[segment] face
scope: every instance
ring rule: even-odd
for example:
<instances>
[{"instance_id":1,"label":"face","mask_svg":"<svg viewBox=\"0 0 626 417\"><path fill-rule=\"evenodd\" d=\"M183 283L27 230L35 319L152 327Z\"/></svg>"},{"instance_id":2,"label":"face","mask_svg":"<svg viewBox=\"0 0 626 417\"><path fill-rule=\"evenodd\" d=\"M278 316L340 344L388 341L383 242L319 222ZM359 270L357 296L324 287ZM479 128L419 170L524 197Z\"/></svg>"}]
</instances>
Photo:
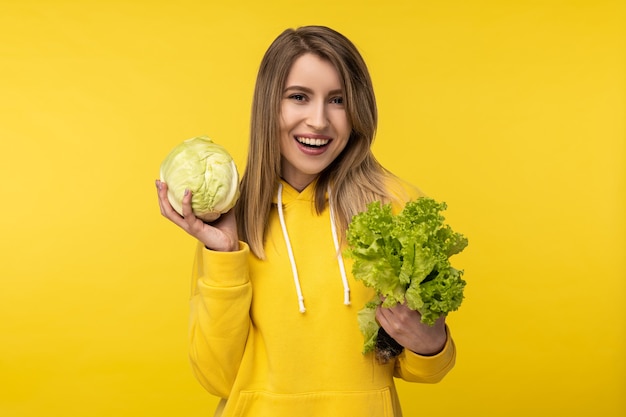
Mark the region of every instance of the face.
<instances>
[{"instance_id":1,"label":"face","mask_svg":"<svg viewBox=\"0 0 626 417\"><path fill-rule=\"evenodd\" d=\"M346 146L351 130L344 104L344 97L338 72L331 63L313 54L307 53L295 61L288 75L283 92L281 103L280 132L281 169L284 180L300 191L308 185L326 168L330 165Z\"/></svg>"}]
</instances>

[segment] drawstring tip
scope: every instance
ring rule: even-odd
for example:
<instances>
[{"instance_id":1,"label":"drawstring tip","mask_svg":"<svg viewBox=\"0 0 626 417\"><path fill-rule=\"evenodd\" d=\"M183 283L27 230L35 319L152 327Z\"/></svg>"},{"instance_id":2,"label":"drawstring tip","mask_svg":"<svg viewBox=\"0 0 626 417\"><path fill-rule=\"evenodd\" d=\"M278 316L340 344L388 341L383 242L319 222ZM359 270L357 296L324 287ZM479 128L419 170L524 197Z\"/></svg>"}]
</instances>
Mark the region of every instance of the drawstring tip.
<instances>
[{"instance_id":1,"label":"drawstring tip","mask_svg":"<svg viewBox=\"0 0 626 417\"><path fill-rule=\"evenodd\" d=\"M350 296L349 289L346 289L344 293L344 305L349 305L351 304L350 300Z\"/></svg>"}]
</instances>

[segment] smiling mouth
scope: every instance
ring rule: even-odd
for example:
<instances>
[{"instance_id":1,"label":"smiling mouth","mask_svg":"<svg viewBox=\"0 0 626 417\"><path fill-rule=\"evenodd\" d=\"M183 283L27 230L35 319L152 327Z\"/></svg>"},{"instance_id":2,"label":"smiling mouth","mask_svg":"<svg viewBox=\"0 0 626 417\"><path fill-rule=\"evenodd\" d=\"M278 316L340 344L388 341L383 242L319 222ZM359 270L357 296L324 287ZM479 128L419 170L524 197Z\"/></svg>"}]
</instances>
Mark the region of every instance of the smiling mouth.
<instances>
[{"instance_id":1,"label":"smiling mouth","mask_svg":"<svg viewBox=\"0 0 626 417\"><path fill-rule=\"evenodd\" d=\"M295 137L296 141L301 144L308 147L315 148L320 148L328 145L331 141L330 139L311 138L307 137Z\"/></svg>"}]
</instances>

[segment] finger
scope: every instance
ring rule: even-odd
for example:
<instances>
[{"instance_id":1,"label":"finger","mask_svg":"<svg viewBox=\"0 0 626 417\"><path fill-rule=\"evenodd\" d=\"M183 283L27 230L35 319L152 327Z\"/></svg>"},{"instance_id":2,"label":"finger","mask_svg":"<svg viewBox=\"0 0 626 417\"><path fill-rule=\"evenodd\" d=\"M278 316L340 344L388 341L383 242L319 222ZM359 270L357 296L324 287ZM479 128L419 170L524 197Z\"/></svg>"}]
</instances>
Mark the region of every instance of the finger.
<instances>
[{"instance_id":1,"label":"finger","mask_svg":"<svg viewBox=\"0 0 626 417\"><path fill-rule=\"evenodd\" d=\"M157 181L157 186L159 198L159 204L162 215L174 223L181 228L186 229L187 225L183 217L174 209L169 201L168 194L168 188L166 183L161 181Z\"/></svg>"},{"instance_id":2,"label":"finger","mask_svg":"<svg viewBox=\"0 0 626 417\"><path fill-rule=\"evenodd\" d=\"M404 303L400 304L397 305L394 309L394 313L395 313L399 315L407 315L414 316L416 313L419 314L416 310L411 310L407 305L405 301Z\"/></svg>"},{"instance_id":3,"label":"finger","mask_svg":"<svg viewBox=\"0 0 626 417\"><path fill-rule=\"evenodd\" d=\"M159 201L162 203L166 202L169 203L168 197L167 196L168 192L168 188L166 183L158 180L156 180L157 194L158 192ZM168 205L164 204L162 205L166 206Z\"/></svg>"},{"instance_id":4,"label":"finger","mask_svg":"<svg viewBox=\"0 0 626 417\"><path fill-rule=\"evenodd\" d=\"M413 310L402 304L397 305L389 308L379 308L380 312L380 316L387 324L387 330L393 332L400 331L416 322L420 322L420 316L418 312Z\"/></svg>"},{"instance_id":5,"label":"finger","mask_svg":"<svg viewBox=\"0 0 626 417\"><path fill-rule=\"evenodd\" d=\"M195 220L195 214L194 216L191 203L192 199L192 192L188 189L189 188L185 189L182 201L182 216L189 221L189 224Z\"/></svg>"},{"instance_id":6,"label":"finger","mask_svg":"<svg viewBox=\"0 0 626 417\"><path fill-rule=\"evenodd\" d=\"M400 304L395 304L395 305L387 307L381 305L379 308L380 309L382 314L383 314L387 317L390 317L395 315L400 314L400 309L399 311Z\"/></svg>"},{"instance_id":7,"label":"finger","mask_svg":"<svg viewBox=\"0 0 626 417\"><path fill-rule=\"evenodd\" d=\"M194 214L192 206L192 200L193 196L191 190L185 189L182 201L182 218L183 228L190 234L197 237L200 233L209 231L213 235L215 231L213 227L207 227L208 225Z\"/></svg>"},{"instance_id":8,"label":"finger","mask_svg":"<svg viewBox=\"0 0 626 417\"><path fill-rule=\"evenodd\" d=\"M158 201L160 209L162 215L166 216L168 202L167 197L167 185L163 182L159 180L156 180L155 183L157 190Z\"/></svg>"},{"instance_id":9,"label":"finger","mask_svg":"<svg viewBox=\"0 0 626 417\"><path fill-rule=\"evenodd\" d=\"M156 180L155 183L157 190L158 201L160 209L162 215L166 216L166 206L164 203L164 197L167 198L167 190L163 190L166 186L167 185L159 180Z\"/></svg>"},{"instance_id":10,"label":"finger","mask_svg":"<svg viewBox=\"0 0 626 417\"><path fill-rule=\"evenodd\" d=\"M167 184L163 182L157 180L156 184L158 192L158 199L162 214L170 219L170 215L173 210L170 203L167 195L168 193Z\"/></svg>"},{"instance_id":11,"label":"finger","mask_svg":"<svg viewBox=\"0 0 626 417\"><path fill-rule=\"evenodd\" d=\"M375 314L376 318L376 319L381 326L386 327L388 326L389 320L388 315L390 312L389 313L389 309L380 307L378 307Z\"/></svg>"}]
</instances>

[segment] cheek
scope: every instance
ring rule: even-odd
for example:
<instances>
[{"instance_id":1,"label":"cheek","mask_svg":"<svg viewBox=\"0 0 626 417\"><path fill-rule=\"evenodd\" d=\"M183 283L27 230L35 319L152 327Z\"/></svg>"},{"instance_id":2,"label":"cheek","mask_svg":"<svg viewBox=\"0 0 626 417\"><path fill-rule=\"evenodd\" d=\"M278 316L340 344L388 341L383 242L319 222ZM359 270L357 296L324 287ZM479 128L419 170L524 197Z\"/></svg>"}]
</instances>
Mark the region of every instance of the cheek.
<instances>
[{"instance_id":1,"label":"cheek","mask_svg":"<svg viewBox=\"0 0 626 417\"><path fill-rule=\"evenodd\" d=\"M338 150L338 154L342 153L345 149L347 146L349 140L347 137L343 142Z\"/></svg>"},{"instance_id":2,"label":"cheek","mask_svg":"<svg viewBox=\"0 0 626 417\"><path fill-rule=\"evenodd\" d=\"M341 133L344 143L344 147L350 139L350 138L352 135L352 129L350 124L348 123L347 123L343 126L342 127L342 133Z\"/></svg>"},{"instance_id":3,"label":"cheek","mask_svg":"<svg viewBox=\"0 0 626 417\"><path fill-rule=\"evenodd\" d=\"M352 129L351 124L348 120L346 112L341 112L336 115L333 122L336 127L339 133L343 136L349 137Z\"/></svg>"},{"instance_id":4,"label":"cheek","mask_svg":"<svg viewBox=\"0 0 626 417\"><path fill-rule=\"evenodd\" d=\"M278 128L279 126L280 141L282 142L283 141L285 137L289 136L290 128L288 115L283 112L279 117L279 123Z\"/></svg>"},{"instance_id":5,"label":"cheek","mask_svg":"<svg viewBox=\"0 0 626 417\"><path fill-rule=\"evenodd\" d=\"M287 150L288 137L289 137L287 133L282 130L281 129L279 140L278 139L279 149L280 153L283 154L285 150L286 148Z\"/></svg>"}]
</instances>

